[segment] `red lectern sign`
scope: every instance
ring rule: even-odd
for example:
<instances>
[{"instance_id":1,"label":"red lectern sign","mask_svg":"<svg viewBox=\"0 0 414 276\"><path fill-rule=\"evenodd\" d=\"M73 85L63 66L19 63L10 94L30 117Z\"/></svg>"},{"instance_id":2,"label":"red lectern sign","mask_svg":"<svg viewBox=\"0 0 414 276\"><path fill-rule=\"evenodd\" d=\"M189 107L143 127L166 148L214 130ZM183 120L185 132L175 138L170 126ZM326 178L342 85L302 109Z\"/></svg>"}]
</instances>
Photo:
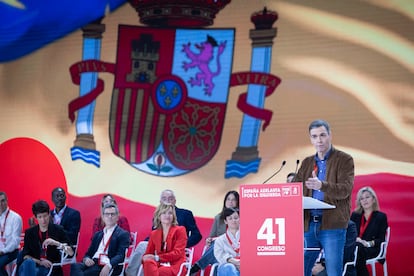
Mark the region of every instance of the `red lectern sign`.
<instances>
[{"instance_id":1,"label":"red lectern sign","mask_svg":"<svg viewBox=\"0 0 414 276\"><path fill-rule=\"evenodd\" d=\"M303 275L304 268L303 265L303 220L302 197L302 183L287 183L285 184L273 184L244 185L240 186L240 235L241 275L245 276L256 275Z\"/></svg>"}]
</instances>

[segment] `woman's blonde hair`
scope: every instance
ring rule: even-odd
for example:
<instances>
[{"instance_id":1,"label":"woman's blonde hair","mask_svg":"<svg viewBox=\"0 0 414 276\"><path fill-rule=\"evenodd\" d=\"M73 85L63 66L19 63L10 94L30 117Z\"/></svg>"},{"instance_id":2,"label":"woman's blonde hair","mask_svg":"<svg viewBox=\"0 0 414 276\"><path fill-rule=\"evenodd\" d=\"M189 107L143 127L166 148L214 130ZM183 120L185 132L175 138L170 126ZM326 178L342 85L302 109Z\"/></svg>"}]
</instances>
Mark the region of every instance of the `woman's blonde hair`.
<instances>
[{"instance_id":1,"label":"woman's blonde hair","mask_svg":"<svg viewBox=\"0 0 414 276\"><path fill-rule=\"evenodd\" d=\"M156 209L154 213L153 224L155 228L162 228L160 216L165 213L171 208L173 213L173 216L172 225L178 225L177 218L174 205L171 204L161 203Z\"/></svg>"},{"instance_id":2,"label":"woman's blonde hair","mask_svg":"<svg viewBox=\"0 0 414 276\"><path fill-rule=\"evenodd\" d=\"M355 207L356 205L355 212L361 214L362 214L363 210L361 203L362 194L365 192L366 192L370 193L374 200L372 208L373 208L373 211L377 211L380 210L378 198L375 192L371 187L367 186L362 188L358 191L356 198L356 202Z\"/></svg>"}]
</instances>

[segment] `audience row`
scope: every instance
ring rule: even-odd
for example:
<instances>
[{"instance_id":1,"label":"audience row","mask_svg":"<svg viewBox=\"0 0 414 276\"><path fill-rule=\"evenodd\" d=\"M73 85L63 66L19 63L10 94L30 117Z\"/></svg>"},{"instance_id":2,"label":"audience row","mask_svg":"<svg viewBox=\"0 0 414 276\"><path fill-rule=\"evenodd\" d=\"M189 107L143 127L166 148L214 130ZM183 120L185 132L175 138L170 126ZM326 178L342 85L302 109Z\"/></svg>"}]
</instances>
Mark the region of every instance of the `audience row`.
<instances>
[{"instance_id":1,"label":"audience row","mask_svg":"<svg viewBox=\"0 0 414 276\"><path fill-rule=\"evenodd\" d=\"M33 217L29 220L31 227L24 232L24 248L18 251L22 230L22 218L8 207L7 193L0 192L0 223L1 229L0 252L0 275L7 275L4 266L17 258L17 275L47 275L52 267L52 275L64 275L61 267L51 265L60 261L61 251L70 256L74 254L73 246L77 244L81 221L80 212L66 205L66 192L60 186L52 191L52 198L55 208L50 210L48 203L42 199L32 204ZM185 248L192 248L203 239L191 211L177 207L174 192L170 190L163 190L160 196L160 203L154 213L152 224L153 230L149 237L139 243L131 254L125 275L165 275L177 275L181 265L185 260ZM107 193L101 200L101 215L94 220L92 241L82 261L71 265L70 275L120 275L122 268L120 264L125 260L125 253L130 243L130 228L127 218L120 215L118 206L113 196ZM240 224L239 195L237 191L228 191L224 198L221 212L215 216L209 236L205 239L205 249L200 259L195 261L189 273L194 276L209 265L216 264L218 275L240 275ZM379 211L379 202L374 190L367 186L358 191L355 211L352 213L347 232L347 239L344 250L344 263L353 259L354 248L358 245L358 254L356 270L349 270L346 275L368 275L365 260L377 255L384 240L388 225L386 214ZM313 275L326 275L323 261L325 257L322 252L312 271Z\"/></svg>"}]
</instances>

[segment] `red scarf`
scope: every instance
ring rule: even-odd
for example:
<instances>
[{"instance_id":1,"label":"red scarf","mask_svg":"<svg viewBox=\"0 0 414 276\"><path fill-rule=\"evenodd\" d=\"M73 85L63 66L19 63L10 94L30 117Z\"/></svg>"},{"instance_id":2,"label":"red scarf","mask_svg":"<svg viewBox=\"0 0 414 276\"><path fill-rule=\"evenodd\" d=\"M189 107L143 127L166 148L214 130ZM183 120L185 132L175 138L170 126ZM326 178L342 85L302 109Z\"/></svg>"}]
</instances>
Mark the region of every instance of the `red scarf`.
<instances>
[{"instance_id":1,"label":"red scarf","mask_svg":"<svg viewBox=\"0 0 414 276\"><path fill-rule=\"evenodd\" d=\"M368 220L365 220L365 218L364 214L362 214L361 219L360 226L360 230L359 237L361 238L370 222L372 215L372 213L371 213L368 218Z\"/></svg>"}]
</instances>

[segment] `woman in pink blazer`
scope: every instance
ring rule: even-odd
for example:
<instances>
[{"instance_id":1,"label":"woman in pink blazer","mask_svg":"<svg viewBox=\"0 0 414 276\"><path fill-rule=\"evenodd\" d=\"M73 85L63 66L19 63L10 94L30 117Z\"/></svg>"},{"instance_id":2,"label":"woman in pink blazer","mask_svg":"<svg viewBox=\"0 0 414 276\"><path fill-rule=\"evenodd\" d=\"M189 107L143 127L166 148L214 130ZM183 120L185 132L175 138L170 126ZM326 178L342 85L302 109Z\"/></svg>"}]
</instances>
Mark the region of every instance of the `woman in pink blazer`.
<instances>
[{"instance_id":1,"label":"woman in pink blazer","mask_svg":"<svg viewBox=\"0 0 414 276\"><path fill-rule=\"evenodd\" d=\"M156 226L156 230L153 230L150 236L147 248L143 258L143 265L144 275L149 276L155 275L156 276L170 276L177 275L181 265L185 260L185 249L187 242L187 236L185 228L178 225L174 205L161 203L157 208L154 215L154 226Z\"/></svg>"}]
</instances>

